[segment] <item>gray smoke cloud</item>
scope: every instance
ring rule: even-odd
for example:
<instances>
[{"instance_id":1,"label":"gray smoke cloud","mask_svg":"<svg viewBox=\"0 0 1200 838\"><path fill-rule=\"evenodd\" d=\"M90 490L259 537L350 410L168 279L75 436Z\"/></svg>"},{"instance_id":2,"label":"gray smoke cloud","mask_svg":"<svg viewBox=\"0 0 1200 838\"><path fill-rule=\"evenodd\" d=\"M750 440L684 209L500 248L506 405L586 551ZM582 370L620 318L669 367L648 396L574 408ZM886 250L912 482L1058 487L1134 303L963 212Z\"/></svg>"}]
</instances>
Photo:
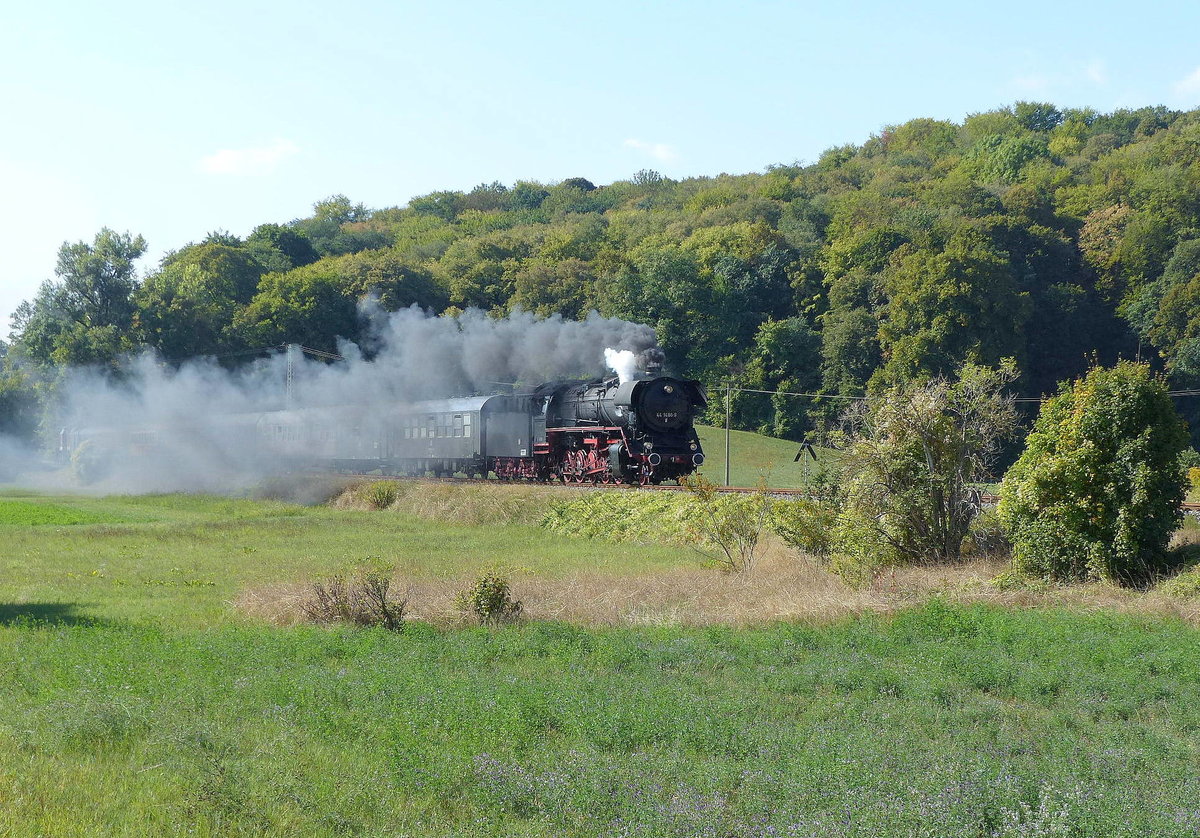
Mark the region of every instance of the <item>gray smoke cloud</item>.
<instances>
[{"instance_id":1,"label":"gray smoke cloud","mask_svg":"<svg viewBox=\"0 0 1200 838\"><path fill-rule=\"evenodd\" d=\"M471 309L455 317L433 317L415 308L389 313L367 300L360 309L369 326L360 345L343 341L338 350L345 360L328 363L294 352L276 354L232 372L211 359L199 359L173 369L149 353L131 360L121 381L86 370L71 370L65 379L59 422L63 444L58 471L32 468L28 452L0 443L0 479L23 485L59 485L88 471L88 457L105 449L107 439L153 438L142 453L118 458L94 469L92 489L111 492L184 491L241 492L286 468L262 443L255 431L268 412L338 406L348 421L367 429L404 405L423 400L511 391L507 385L529 385L565 378L590 378L606 375L605 349L627 350L647 364L661 358L652 327L591 313L584 321L537 317L521 310L499 319ZM64 463L68 450L75 450L73 468ZM86 451L79 453L79 443L91 439Z\"/></svg>"}]
</instances>

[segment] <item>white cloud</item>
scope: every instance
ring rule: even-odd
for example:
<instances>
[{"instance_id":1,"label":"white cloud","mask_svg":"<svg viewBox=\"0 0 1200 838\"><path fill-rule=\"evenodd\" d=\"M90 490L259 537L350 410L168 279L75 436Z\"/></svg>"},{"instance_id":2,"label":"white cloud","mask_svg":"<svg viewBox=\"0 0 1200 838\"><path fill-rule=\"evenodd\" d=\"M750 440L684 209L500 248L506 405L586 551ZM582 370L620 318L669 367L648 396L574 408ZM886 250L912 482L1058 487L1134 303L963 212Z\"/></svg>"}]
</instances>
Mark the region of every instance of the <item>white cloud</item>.
<instances>
[{"instance_id":1,"label":"white cloud","mask_svg":"<svg viewBox=\"0 0 1200 838\"><path fill-rule=\"evenodd\" d=\"M1007 95L1019 98L1033 98L1053 101L1085 98L1094 95L1095 88L1107 88L1110 83L1109 72L1104 60L1096 59L1061 64L1056 68L1041 67L1031 56L1026 58L1027 71L1009 77L1005 90Z\"/></svg>"},{"instance_id":2,"label":"white cloud","mask_svg":"<svg viewBox=\"0 0 1200 838\"><path fill-rule=\"evenodd\" d=\"M1186 77L1178 81L1173 85L1173 89L1176 95L1180 97L1192 97L1200 95L1200 67L1198 67Z\"/></svg>"},{"instance_id":3,"label":"white cloud","mask_svg":"<svg viewBox=\"0 0 1200 838\"><path fill-rule=\"evenodd\" d=\"M634 149L642 152L660 161L668 162L677 158L677 153L673 146L661 143L648 143L641 140L631 138L625 140L623 144L625 147Z\"/></svg>"},{"instance_id":4,"label":"white cloud","mask_svg":"<svg viewBox=\"0 0 1200 838\"><path fill-rule=\"evenodd\" d=\"M1026 95L1035 95L1040 96L1045 95L1050 85L1050 80L1045 76L1040 74L1032 73L1014 77L1010 82L1010 86L1021 94Z\"/></svg>"},{"instance_id":5,"label":"white cloud","mask_svg":"<svg viewBox=\"0 0 1200 838\"><path fill-rule=\"evenodd\" d=\"M276 139L273 143L260 147L240 149L223 149L203 158L200 162L200 168L207 173L224 175L251 176L267 175L273 173L281 161L299 152L298 146L290 140Z\"/></svg>"},{"instance_id":6,"label":"white cloud","mask_svg":"<svg viewBox=\"0 0 1200 838\"><path fill-rule=\"evenodd\" d=\"M1084 74L1087 79L1093 83L1099 85L1105 85L1108 81L1108 77L1107 70L1103 61L1097 59L1088 63L1084 69Z\"/></svg>"}]
</instances>

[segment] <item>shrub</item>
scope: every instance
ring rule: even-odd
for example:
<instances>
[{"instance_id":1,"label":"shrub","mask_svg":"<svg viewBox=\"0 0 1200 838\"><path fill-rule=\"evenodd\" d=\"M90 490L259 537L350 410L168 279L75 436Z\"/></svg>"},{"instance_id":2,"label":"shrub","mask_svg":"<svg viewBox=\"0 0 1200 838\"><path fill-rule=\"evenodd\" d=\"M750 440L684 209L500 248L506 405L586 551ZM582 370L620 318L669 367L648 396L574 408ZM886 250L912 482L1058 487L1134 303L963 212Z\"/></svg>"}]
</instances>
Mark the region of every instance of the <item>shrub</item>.
<instances>
[{"instance_id":1,"label":"shrub","mask_svg":"<svg viewBox=\"0 0 1200 838\"><path fill-rule=\"evenodd\" d=\"M582 493L568 501L555 500L542 518L541 525L550 531L565 535L644 543L661 542L688 545L694 537L689 521L696 512L696 500L688 494L669 492L646 492L614 490Z\"/></svg>"},{"instance_id":2,"label":"shrub","mask_svg":"<svg viewBox=\"0 0 1200 838\"><path fill-rule=\"evenodd\" d=\"M396 502L398 495L398 489L396 483L392 481L376 481L361 488L361 495L365 501L371 508L379 510L386 509Z\"/></svg>"},{"instance_id":3,"label":"shrub","mask_svg":"<svg viewBox=\"0 0 1200 838\"><path fill-rule=\"evenodd\" d=\"M392 567L375 564L361 566L348 580L345 575L337 575L314 583L311 597L300 606L310 621L320 624L346 623L364 626L379 626L394 631L403 631L404 612L407 604L406 600L394 600L389 596Z\"/></svg>"},{"instance_id":4,"label":"shrub","mask_svg":"<svg viewBox=\"0 0 1200 838\"><path fill-rule=\"evenodd\" d=\"M1192 467L1187 470L1188 481L1192 491L1200 491L1200 467Z\"/></svg>"},{"instance_id":5,"label":"shrub","mask_svg":"<svg viewBox=\"0 0 1200 838\"><path fill-rule=\"evenodd\" d=\"M83 485L89 485L102 479L108 475L112 467L111 459L101 446L97 445L93 440L84 440L71 454L70 460L71 470L77 481Z\"/></svg>"},{"instance_id":6,"label":"shrub","mask_svg":"<svg viewBox=\"0 0 1200 838\"><path fill-rule=\"evenodd\" d=\"M789 546L821 558L828 557L832 549L834 530L837 520L837 509L833 502L801 498L773 504L768 523L769 529L776 533Z\"/></svg>"},{"instance_id":7,"label":"shrub","mask_svg":"<svg viewBox=\"0 0 1200 838\"><path fill-rule=\"evenodd\" d=\"M1193 599L1200 598L1200 568L1194 567L1162 582L1157 589L1161 593L1171 596L1186 599Z\"/></svg>"},{"instance_id":8,"label":"shrub","mask_svg":"<svg viewBox=\"0 0 1200 838\"><path fill-rule=\"evenodd\" d=\"M719 568L727 572L751 573L761 551L760 545L761 535L771 510L770 500L763 486L751 494L719 493L715 484L700 476L694 476L680 480L685 485L694 501L694 507L688 519L688 525L693 538L692 546Z\"/></svg>"},{"instance_id":9,"label":"shrub","mask_svg":"<svg viewBox=\"0 0 1200 838\"><path fill-rule=\"evenodd\" d=\"M1015 366L1007 360L997 370L966 364L956 380L938 379L920 383L899 385L851 409L843 417L843 428L831 440L841 451L841 489L832 546L833 568L849 581L864 582L880 567L897 564L922 564L958 560L970 523L979 510L977 484L986 480L1004 441L1016 428L1016 414L1012 400L1002 390L1017 377Z\"/></svg>"},{"instance_id":10,"label":"shrub","mask_svg":"<svg viewBox=\"0 0 1200 838\"><path fill-rule=\"evenodd\" d=\"M490 571L483 574L470 589L461 592L456 596L455 603L460 610L474 615L482 625L495 625L514 621L519 617L523 607L521 602L512 599L508 577L497 571Z\"/></svg>"},{"instance_id":11,"label":"shrub","mask_svg":"<svg viewBox=\"0 0 1200 838\"><path fill-rule=\"evenodd\" d=\"M964 543L964 554L976 557L1008 557L1011 552L1011 546L1003 523L994 507L983 510L970 524L966 541Z\"/></svg>"},{"instance_id":12,"label":"shrub","mask_svg":"<svg viewBox=\"0 0 1200 838\"><path fill-rule=\"evenodd\" d=\"M1185 481L1179 458L1187 443L1187 432L1170 399L1164 383L1146 365L1124 362L1111 369L1095 368L1043 405L1022 455L1003 478L999 511L1012 539L1014 568L1019 572L1057 581L1104 580L1129 584L1145 582L1172 564L1166 548L1172 531L1179 525Z\"/></svg>"}]
</instances>

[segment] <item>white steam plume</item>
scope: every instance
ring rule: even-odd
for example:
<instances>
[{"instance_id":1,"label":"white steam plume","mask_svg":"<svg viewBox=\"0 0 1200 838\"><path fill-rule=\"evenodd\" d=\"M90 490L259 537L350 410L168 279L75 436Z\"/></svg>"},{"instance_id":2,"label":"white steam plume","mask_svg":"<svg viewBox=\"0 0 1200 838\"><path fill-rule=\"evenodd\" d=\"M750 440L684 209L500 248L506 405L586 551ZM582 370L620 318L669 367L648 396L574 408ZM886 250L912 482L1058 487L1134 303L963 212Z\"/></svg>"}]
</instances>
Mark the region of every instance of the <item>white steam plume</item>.
<instances>
[{"instance_id":1,"label":"white steam plume","mask_svg":"<svg viewBox=\"0 0 1200 838\"><path fill-rule=\"evenodd\" d=\"M604 351L605 362L608 367L617 374L619 382L623 384L636 378L639 370L637 354L630 350L617 350L607 347Z\"/></svg>"}]
</instances>

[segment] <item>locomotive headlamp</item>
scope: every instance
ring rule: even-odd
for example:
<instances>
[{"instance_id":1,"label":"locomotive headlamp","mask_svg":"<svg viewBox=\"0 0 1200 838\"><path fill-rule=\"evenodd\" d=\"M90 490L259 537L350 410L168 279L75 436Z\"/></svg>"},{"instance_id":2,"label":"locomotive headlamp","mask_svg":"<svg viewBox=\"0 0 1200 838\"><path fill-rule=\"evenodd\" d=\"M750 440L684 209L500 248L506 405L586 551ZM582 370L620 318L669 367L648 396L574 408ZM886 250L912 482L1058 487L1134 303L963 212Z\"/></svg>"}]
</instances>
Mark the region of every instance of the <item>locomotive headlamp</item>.
<instances>
[{"instance_id":1,"label":"locomotive headlamp","mask_svg":"<svg viewBox=\"0 0 1200 838\"><path fill-rule=\"evenodd\" d=\"M695 451L697 448L697 444L693 442L693 443L690 444L690 450Z\"/></svg>"},{"instance_id":2,"label":"locomotive headlamp","mask_svg":"<svg viewBox=\"0 0 1200 838\"><path fill-rule=\"evenodd\" d=\"M674 389L672 385L664 385L664 389L663 387L664 392L669 394L674 392Z\"/></svg>"}]
</instances>

